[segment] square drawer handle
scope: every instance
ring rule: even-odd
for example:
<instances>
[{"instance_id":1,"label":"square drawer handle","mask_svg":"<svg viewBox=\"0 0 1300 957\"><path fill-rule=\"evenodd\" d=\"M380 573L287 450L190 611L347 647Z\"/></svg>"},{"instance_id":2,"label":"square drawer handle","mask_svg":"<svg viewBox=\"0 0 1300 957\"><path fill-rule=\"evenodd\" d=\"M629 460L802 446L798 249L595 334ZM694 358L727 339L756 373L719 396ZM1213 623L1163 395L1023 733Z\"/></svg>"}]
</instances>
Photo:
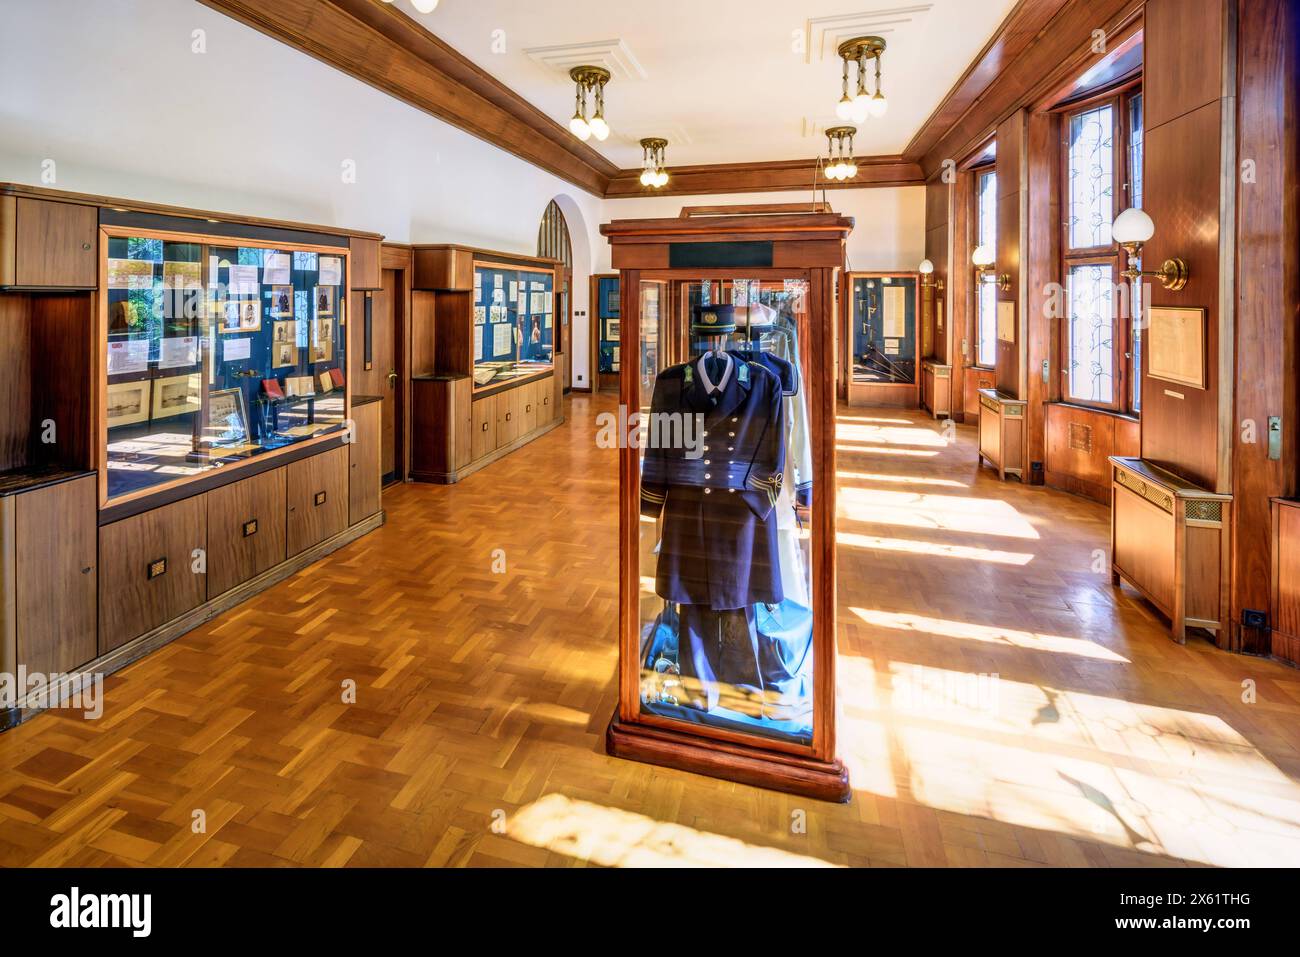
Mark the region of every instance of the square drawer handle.
<instances>
[{"instance_id":1,"label":"square drawer handle","mask_svg":"<svg viewBox=\"0 0 1300 957\"><path fill-rule=\"evenodd\" d=\"M512 413L508 412L507 412L505 416L505 420L508 422L511 421L512 417Z\"/></svg>"},{"instance_id":2,"label":"square drawer handle","mask_svg":"<svg viewBox=\"0 0 1300 957\"><path fill-rule=\"evenodd\" d=\"M526 413L531 412L533 408L532 404L528 404L525 409Z\"/></svg>"},{"instance_id":3,"label":"square drawer handle","mask_svg":"<svg viewBox=\"0 0 1300 957\"><path fill-rule=\"evenodd\" d=\"M484 422L481 427L481 431L487 432L489 428L489 424L486 422Z\"/></svg>"},{"instance_id":4,"label":"square drawer handle","mask_svg":"<svg viewBox=\"0 0 1300 957\"><path fill-rule=\"evenodd\" d=\"M167 559L164 557L149 562L146 569L147 580L152 581L164 575L167 570Z\"/></svg>"},{"instance_id":5,"label":"square drawer handle","mask_svg":"<svg viewBox=\"0 0 1300 957\"><path fill-rule=\"evenodd\" d=\"M242 529L243 537L247 538L257 534L258 530L258 520L253 519L243 523Z\"/></svg>"},{"instance_id":6,"label":"square drawer handle","mask_svg":"<svg viewBox=\"0 0 1300 957\"><path fill-rule=\"evenodd\" d=\"M327 500L327 495L326 491L318 491L314 497L314 504L318 507L324 505Z\"/></svg>"}]
</instances>

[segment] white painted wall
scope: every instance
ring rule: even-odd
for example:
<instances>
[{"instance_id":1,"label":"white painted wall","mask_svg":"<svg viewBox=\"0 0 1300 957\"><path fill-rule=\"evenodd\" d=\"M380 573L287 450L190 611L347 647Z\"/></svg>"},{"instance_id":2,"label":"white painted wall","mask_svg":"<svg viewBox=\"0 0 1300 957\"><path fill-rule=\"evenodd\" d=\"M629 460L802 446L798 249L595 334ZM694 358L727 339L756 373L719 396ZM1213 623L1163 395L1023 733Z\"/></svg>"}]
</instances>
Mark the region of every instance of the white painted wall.
<instances>
[{"instance_id":1,"label":"white painted wall","mask_svg":"<svg viewBox=\"0 0 1300 957\"><path fill-rule=\"evenodd\" d=\"M0 180L191 207L378 232L395 242L452 242L535 255L538 226L547 204L556 197L564 210L574 242L574 312L589 312L589 275L609 268L609 252L598 226L612 218L675 216L683 205L793 201L795 193L604 201L191 0L46 0L6 3L0 41ZM923 188L831 191L834 208L858 219L849 247L853 269L912 269L922 259L924 236ZM572 331L572 375L588 382L588 321L579 317ZM355 163L355 182L344 182L344 163ZM53 161L54 182L43 179L47 161ZM202 31L203 52L196 51L195 31Z\"/></svg>"}]
</instances>

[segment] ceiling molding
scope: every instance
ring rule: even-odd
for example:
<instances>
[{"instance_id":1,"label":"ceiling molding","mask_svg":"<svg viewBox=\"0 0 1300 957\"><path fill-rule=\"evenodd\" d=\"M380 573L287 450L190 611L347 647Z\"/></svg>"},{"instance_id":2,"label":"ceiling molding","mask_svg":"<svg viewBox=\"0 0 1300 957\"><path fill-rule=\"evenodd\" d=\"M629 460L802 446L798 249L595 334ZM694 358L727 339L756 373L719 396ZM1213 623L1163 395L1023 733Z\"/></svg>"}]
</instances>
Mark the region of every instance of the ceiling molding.
<instances>
[{"instance_id":1,"label":"ceiling molding","mask_svg":"<svg viewBox=\"0 0 1300 957\"><path fill-rule=\"evenodd\" d=\"M899 27L909 24L932 9L933 4L927 3L886 9L811 18L806 22L805 31L806 42L805 53L805 62L811 64L838 57L838 48L841 43L849 39L866 35L879 35L888 40L889 34Z\"/></svg>"},{"instance_id":2,"label":"ceiling molding","mask_svg":"<svg viewBox=\"0 0 1300 957\"><path fill-rule=\"evenodd\" d=\"M463 56L393 5L356 0L198 0L208 6L512 154L598 196L603 196L611 178L619 173L617 166L571 135L568 130Z\"/></svg>"},{"instance_id":3,"label":"ceiling molding","mask_svg":"<svg viewBox=\"0 0 1300 957\"><path fill-rule=\"evenodd\" d=\"M605 198L614 199L672 195L708 195L755 192L812 190L817 167L817 159L804 160L688 166L669 166L670 180L668 186L655 190L644 187L639 183L640 169L625 170L613 179ZM855 179L842 183L828 182L818 176L817 189L846 189L922 185L924 181L920 165L897 156L858 157L858 174Z\"/></svg>"},{"instance_id":4,"label":"ceiling molding","mask_svg":"<svg viewBox=\"0 0 1300 957\"><path fill-rule=\"evenodd\" d=\"M1144 0L1020 0L982 51L922 127L902 154L905 159L920 163L927 176L933 176L947 158L959 162L994 132L998 124L1020 107L1032 104L1096 56L1092 51L1093 31L1104 30L1109 38L1121 33L1141 14Z\"/></svg>"},{"instance_id":5,"label":"ceiling molding","mask_svg":"<svg viewBox=\"0 0 1300 957\"><path fill-rule=\"evenodd\" d=\"M634 81L648 80L648 75L626 43L620 39L607 40L529 48L522 50L526 55L549 70L562 74L566 82L571 82L568 78L569 71L575 66L590 65L602 67L608 70L614 79Z\"/></svg>"}]
</instances>

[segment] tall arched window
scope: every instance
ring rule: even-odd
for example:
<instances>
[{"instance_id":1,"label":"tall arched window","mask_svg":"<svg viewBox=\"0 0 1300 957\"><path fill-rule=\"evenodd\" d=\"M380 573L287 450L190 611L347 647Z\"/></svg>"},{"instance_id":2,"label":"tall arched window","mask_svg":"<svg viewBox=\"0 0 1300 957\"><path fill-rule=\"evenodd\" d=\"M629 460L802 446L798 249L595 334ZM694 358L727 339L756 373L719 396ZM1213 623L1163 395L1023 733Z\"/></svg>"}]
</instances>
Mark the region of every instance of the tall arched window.
<instances>
[{"instance_id":1,"label":"tall arched window","mask_svg":"<svg viewBox=\"0 0 1300 957\"><path fill-rule=\"evenodd\" d=\"M570 233L563 213L556 201L552 199L545 211L539 229L536 255L558 260L562 263L557 291L559 295L558 311L559 319L556 341L556 353L567 355L570 351L569 342L572 314L573 254ZM570 391L567 371L564 375L564 392Z\"/></svg>"}]
</instances>

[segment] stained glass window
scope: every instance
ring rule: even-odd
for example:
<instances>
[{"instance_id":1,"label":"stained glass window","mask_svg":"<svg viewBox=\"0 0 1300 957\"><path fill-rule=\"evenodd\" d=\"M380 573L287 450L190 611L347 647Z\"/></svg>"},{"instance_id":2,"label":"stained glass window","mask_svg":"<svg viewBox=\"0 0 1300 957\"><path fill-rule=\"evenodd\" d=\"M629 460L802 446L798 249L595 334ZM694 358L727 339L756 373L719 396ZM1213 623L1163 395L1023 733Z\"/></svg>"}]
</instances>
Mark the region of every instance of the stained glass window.
<instances>
[{"instance_id":1,"label":"stained glass window","mask_svg":"<svg viewBox=\"0 0 1300 957\"><path fill-rule=\"evenodd\" d=\"M1111 226L1114 216L1114 158L1113 106L1105 104L1070 117L1068 156L1069 201L1068 240L1072 249L1107 247L1112 243Z\"/></svg>"},{"instance_id":2,"label":"stained glass window","mask_svg":"<svg viewBox=\"0 0 1300 957\"><path fill-rule=\"evenodd\" d=\"M1067 293L1069 305L1068 384L1069 398L1092 403L1112 403L1114 396L1114 279L1112 267L1107 264L1084 264L1070 267L1068 275Z\"/></svg>"}]
</instances>

